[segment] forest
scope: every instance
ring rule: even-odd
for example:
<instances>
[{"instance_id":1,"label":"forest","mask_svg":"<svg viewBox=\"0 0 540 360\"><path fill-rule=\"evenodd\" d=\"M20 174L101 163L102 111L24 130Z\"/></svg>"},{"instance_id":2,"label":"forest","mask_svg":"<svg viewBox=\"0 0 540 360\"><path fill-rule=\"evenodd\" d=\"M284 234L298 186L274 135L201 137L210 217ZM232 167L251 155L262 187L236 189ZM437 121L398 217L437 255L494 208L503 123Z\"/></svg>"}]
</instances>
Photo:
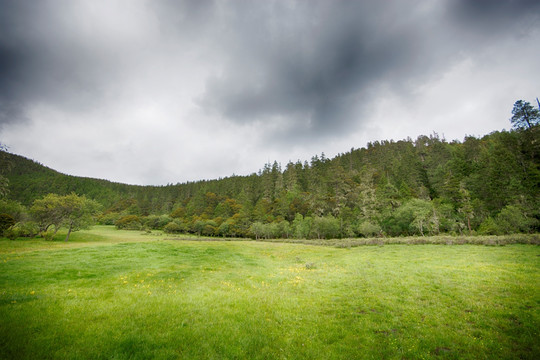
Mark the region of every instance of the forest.
<instances>
[{"instance_id":1,"label":"forest","mask_svg":"<svg viewBox=\"0 0 540 360\"><path fill-rule=\"evenodd\" d=\"M3 231L10 229L18 236L33 236L48 229L67 225L61 221L45 224L39 216L39 205L50 193L66 198L75 196L91 203L91 217L100 224L115 225L120 229L149 230L161 229L169 233L188 233L205 236L227 237L328 239L332 238L417 236L446 234L455 235L531 233L540 231L540 130L537 122L514 127L511 131L496 131L482 137L466 136L463 141L449 141L435 133L414 139L375 141L328 159L323 153L303 162L269 163L256 173L246 176L237 176L162 186L137 186L62 174L26 158L2 151L2 175L6 190L0 204Z\"/></svg>"}]
</instances>

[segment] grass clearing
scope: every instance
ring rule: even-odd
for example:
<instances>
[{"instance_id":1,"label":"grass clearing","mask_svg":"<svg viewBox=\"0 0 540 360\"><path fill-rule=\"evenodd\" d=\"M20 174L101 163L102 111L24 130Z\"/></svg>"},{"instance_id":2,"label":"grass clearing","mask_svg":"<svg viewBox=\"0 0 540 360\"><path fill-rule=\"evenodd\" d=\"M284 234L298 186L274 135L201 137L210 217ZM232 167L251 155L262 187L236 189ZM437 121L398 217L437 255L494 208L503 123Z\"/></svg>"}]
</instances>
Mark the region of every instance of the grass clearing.
<instances>
[{"instance_id":1,"label":"grass clearing","mask_svg":"<svg viewBox=\"0 0 540 360\"><path fill-rule=\"evenodd\" d=\"M399 245L338 248L249 241L210 242L169 240L163 235L116 230L111 227L96 227L92 230L74 233L70 242L57 241L49 242L37 240L0 241L0 358L45 359L148 359L252 358L257 359L403 359L491 359L496 358L535 359L540 357L539 333L540 323L540 247L531 245L486 246L470 245Z\"/></svg>"}]
</instances>

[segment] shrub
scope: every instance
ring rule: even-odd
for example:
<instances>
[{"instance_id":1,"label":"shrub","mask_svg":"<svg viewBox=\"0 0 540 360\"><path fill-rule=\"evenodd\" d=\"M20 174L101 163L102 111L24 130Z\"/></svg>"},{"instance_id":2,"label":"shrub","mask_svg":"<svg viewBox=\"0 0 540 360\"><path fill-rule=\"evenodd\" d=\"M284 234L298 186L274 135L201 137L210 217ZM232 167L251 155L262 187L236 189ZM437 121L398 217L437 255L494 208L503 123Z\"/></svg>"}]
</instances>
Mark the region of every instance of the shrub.
<instances>
[{"instance_id":1,"label":"shrub","mask_svg":"<svg viewBox=\"0 0 540 360\"><path fill-rule=\"evenodd\" d=\"M52 241L54 238L55 233L56 232L48 230L50 231L41 232L40 234L44 239L48 241Z\"/></svg>"},{"instance_id":2,"label":"shrub","mask_svg":"<svg viewBox=\"0 0 540 360\"><path fill-rule=\"evenodd\" d=\"M164 227L172 221L172 218L167 215L150 215L142 219L144 225L149 228L155 230L160 229L164 229Z\"/></svg>"},{"instance_id":3,"label":"shrub","mask_svg":"<svg viewBox=\"0 0 540 360\"><path fill-rule=\"evenodd\" d=\"M19 237L35 237L39 233L39 229L38 225L34 222L20 222L14 225L8 229L4 232L5 236L12 240L13 240Z\"/></svg>"},{"instance_id":4,"label":"shrub","mask_svg":"<svg viewBox=\"0 0 540 360\"><path fill-rule=\"evenodd\" d=\"M207 220L202 230L202 234L206 236L213 236L217 234L217 232L218 226L216 222L212 220Z\"/></svg>"},{"instance_id":5,"label":"shrub","mask_svg":"<svg viewBox=\"0 0 540 360\"><path fill-rule=\"evenodd\" d=\"M502 233L507 234L523 232L528 232L533 229L536 224L536 219L528 216L526 210L517 206L513 205L508 205L500 211L500 212L497 216L497 222Z\"/></svg>"},{"instance_id":6,"label":"shrub","mask_svg":"<svg viewBox=\"0 0 540 360\"><path fill-rule=\"evenodd\" d=\"M228 220L220 224L217 230L217 234L224 237L227 236L231 235L230 234L231 229L233 228L232 223L230 220Z\"/></svg>"},{"instance_id":7,"label":"shrub","mask_svg":"<svg viewBox=\"0 0 540 360\"><path fill-rule=\"evenodd\" d=\"M185 215L185 211L183 207L179 207L177 208L171 212L169 216L172 218L183 218Z\"/></svg>"},{"instance_id":8,"label":"shrub","mask_svg":"<svg viewBox=\"0 0 540 360\"><path fill-rule=\"evenodd\" d=\"M117 229L136 230L141 230L142 228L142 224L139 217L135 215L127 215L118 219L115 223Z\"/></svg>"},{"instance_id":9,"label":"shrub","mask_svg":"<svg viewBox=\"0 0 540 360\"><path fill-rule=\"evenodd\" d=\"M329 215L324 217L315 217L313 220L313 224L311 230L313 237L320 238L331 239L340 237L340 221L333 216Z\"/></svg>"},{"instance_id":10,"label":"shrub","mask_svg":"<svg viewBox=\"0 0 540 360\"><path fill-rule=\"evenodd\" d=\"M499 226L496 222L492 217L488 217L483 221L478 230L478 233L482 235L498 235L502 234L502 231Z\"/></svg>"},{"instance_id":11,"label":"shrub","mask_svg":"<svg viewBox=\"0 0 540 360\"><path fill-rule=\"evenodd\" d=\"M372 223L368 221L364 221L358 225L357 230L358 234L364 237L373 237L381 233L381 229L379 226Z\"/></svg>"},{"instance_id":12,"label":"shrub","mask_svg":"<svg viewBox=\"0 0 540 360\"><path fill-rule=\"evenodd\" d=\"M181 222L177 221L171 221L173 222L169 222L165 227L164 225L163 231L166 233L181 233L185 231L185 227Z\"/></svg>"},{"instance_id":13,"label":"shrub","mask_svg":"<svg viewBox=\"0 0 540 360\"><path fill-rule=\"evenodd\" d=\"M0 234L1 236L4 232L6 230L13 226L16 222L14 218L11 215L3 213L4 214L0 214Z\"/></svg>"},{"instance_id":14,"label":"shrub","mask_svg":"<svg viewBox=\"0 0 540 360\"><path fill-rule=\"evenodd\" d=\"M102 214L102 215L98 217L97 222L102 225L115 225L117 220L119 220L121 216L122 215L116 212L110 212L108 213Z\"/></svg>"},{"instance_id":15,"label":"shrub","mask_svg":"<svg viewBox=\"0 0 540 360\"><path fill-rule=\"evenodd\" d=\"M3 199L5 200L0 200L0 213L7 214L14 218L15 222L19 222L23 221L27 219L27 212L25 207L16 201Z\"/></svg>"},{"instance_id":16,"label":"shrub","mask_svg":"<svg viewBox=\"0 0 540 360\"><path fill-rule=\"evenodd\" d=\"M4 231L4 236L11 240L15 240L18 236L18 231L12 228L10 228Z\"/></svg>"}]
</instances>

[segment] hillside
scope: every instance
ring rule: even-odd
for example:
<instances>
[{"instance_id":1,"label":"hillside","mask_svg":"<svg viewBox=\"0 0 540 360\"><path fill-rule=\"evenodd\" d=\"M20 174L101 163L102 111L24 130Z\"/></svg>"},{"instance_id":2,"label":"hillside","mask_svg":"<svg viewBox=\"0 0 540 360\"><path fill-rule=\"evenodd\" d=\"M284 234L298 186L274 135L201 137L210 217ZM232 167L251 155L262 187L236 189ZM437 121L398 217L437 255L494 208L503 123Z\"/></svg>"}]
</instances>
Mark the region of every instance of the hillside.
<instances>
[{"instance_id":1,"label":"hillside","mask_svg":"<svg viewBox=\"0 0 540 360\"><path fill-rule=\"evenodd\" d=\"M84 194L104 204L108 204L122 197L130 197L134 195L140 187L111 182L104 180L66 175L49 168L37 162L21 156L4 152L3 156L10 165L11 169L7 176L9 183L9 198L16 200L25 205L29 205L37 198L39 198L49 193L66 194L73 192L80 194Z\"/></svg>"},{"instance_id":2,"label":"hillside","mask_svg":"<svg viewBox=\"0 0 540 360\"><path fill-rule=\"evenodd\" d=\"M92 198L103 204L108 215L115 220L124 215L144 216L170 214L175 220L177 230L209 235L270 237L275 236L319 237L364 236L381 234L400 235L468 232L478 230L485 232L526 232L538 230L540 201L540 179L538 126L528 130L495 132L480 138L469 136L462 142L448 142L435 134L406 140L374 142L328 160L323 154L313 157L309 163L267 164L256 174L165 186L135 186L88 178L65 175L23 157L3 153L12 166L7 176L9 180L9 197L26 205L48 193L67 194L72 192Z\"/></svg>"}]
</instances>

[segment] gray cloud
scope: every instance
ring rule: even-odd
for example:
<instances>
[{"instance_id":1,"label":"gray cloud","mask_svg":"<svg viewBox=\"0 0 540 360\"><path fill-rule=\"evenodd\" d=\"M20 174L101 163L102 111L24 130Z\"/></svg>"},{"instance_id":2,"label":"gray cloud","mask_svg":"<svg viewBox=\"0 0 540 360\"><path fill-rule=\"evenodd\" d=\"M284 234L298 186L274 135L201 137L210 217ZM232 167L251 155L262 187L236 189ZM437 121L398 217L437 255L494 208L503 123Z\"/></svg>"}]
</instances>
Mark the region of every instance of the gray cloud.
<instances>
[{"instance_id":1,"label":"gray cloud","mask_svg":"<svg viewBox=\"0 0 540 360\"><path fill-rule=\"evenodd\" d=\"M283 1L254 2L246 1L161 1L145 3L146 10L158 17L161 38L152 39L157 42L179 42L188 52L196 45L201 57L207 57L217 71L207 79L204 94L195 95L199 105L234 122L270 121L276 117L288 117L291 128L300 127L310 136L320 133L340 133L364 115L361 110L372 101L376 87L385 86L407 93L412 83L416 84L440 70L478 44L471 37L493 35L495 31L530 31L531 27L537 27L535 12L540 6L537 1L441 1L437 3L392 1L315 1L305 2ZM107 31L92 32L100 26L94 23L89 31L80 24L86 18L72 2L60 1L31 2L12 0L3 0L0 21L0 103L2 107L0 122L9 122L21 118L25 107L36 101L56 103L64 107L84 110L99 105L105 94L110 94L127 66L138 61L137 56L146 57L148 43L113 36L110 40ZM115 13L118 26L108 30L122 33L124 16Z\"/></svg>"},{"instance_id":2,"label":"gray cloud","mask_svg":"<svg viewBox=\"0 0 540 360\"><path fill-rule=\"evenodd\" d=\"M456 1L450 1L449 5L453 19L459 24L464 24L473 29L482 33L496 35L492 33L514 32L516 28L522 31L528 31L534 26L539 26L535 24L539 19L540 3L535 0L499 0L495 1L485 0L458 0Z\"/></svg>"},{"instance_id":3,"label":"gray cloud","mask_svg":"<svg viewBox=\"0 0 540 360\"><path fill-rule=\"evenodd\" d=\"M368 118L365 113L380 87L391 88L407 97L414 88L430 77L438 76L455 62L487 45L477 42L478 37L494 36L493 29L510 30L511 36L516 28L525 32L538 25L531 21L531 11L539 6L531 1L469 1L438 3L390 1L381 2L312 1L299 3L272 2L269 6L253 8L244 4L235 7L232 16L224 19L214 13L211 22L225 23L232 28L222 41L225 47L223 68L220 74L207 81L206 90L199 103L204 107L220 114L234 122L271 121L273 117L287 117L294 127L302 129L304 134L310 137L326 134L340 135ZM528 25L526 30L519 24L524 22Z\"/></svg>"},{"instance_id":4,"label":"gray cloud","mask_svg":"<svg viewBox=\"0 0 540 360\"><path fill-rule=\"evenodd\" d=\"M120 161L135 153L148 152L148 160L161 155L151 148L157 143L178 146L178 137L186 144L197 146L197 139L206 138L208 150L197 149L196 156L207 160L184 160L193 172L201 162L208 164L205 175L221 161L214 154L235 151L232 143L249 138L251 153L271 150L269 161L280 156L278 149L296 146L314 152L313 143L320 143L321 152L330 144L338 150L338 140L359 131L376 137L385 117L398 122L406 111L423 121L422 129L428 128L435 106L421 102L427 90L442 82L449 90L441 104L452 103L468 80L455 71L461 71L473 75L480 70L493 99L526 97L536 79L511 79L512 58L508 53L519 49L520 73L527 73L540 51L528 46L540 35L540 2L528 0L441 0L385 1L315 0L311 1L133 0L128 6L123 1L67 0L0 0L0 131L13 137L12 142L22 144L18 134L34 134L31 129L47 129L46 122L57 135L84 137L92 128L91 124L79 135L80 124L89 121L119 134L109 138L104 156L118 156ZM490 99L483 99L482 81L476 81L479 99L475 103L489 104ZM128 144L145 144L145 150L125 149ZM423 115L422 109L411 111L408 106L429 108L429 115ZM211 135L218 129L229 138ZM237 158L238 154L228 154L224 162ZM78 139L75 144L83 142L89 147L94 142ZM33 153L49 151L44 144ZM196 151L185 145L179 152ZM141 176L147 181L155 169ZM361 145L347 143L342 150ZM449 79L459 79L460 84L449 83ZM80 156L96 152L90 148ZM253 172L261 165L255 162ZM96 147L105 147L96 140Z\"/></svg>"},{"instance_id":5,"label":"gray cloud","mask_svg":"<svg viewBox=\"0 0 540 360\"><path fill-rule=\"evenodd\" d=\"M134 49L144 55L144 40L133 39L133 34L129 34L129 30L122 34L125 19L115 14L114 19L102 19L99 12L107 9L97 9L94 14L85 12L92 9L89 3L51 0L37 1L1 0L0 5L0 94L0 124L17 122L26 119L25 113L28 108L37 103L48 103L68 110L84 112L103 105L108 101L107 97L118 91L122 77L137 59Z\"/></svg>"},{"instance_id":6,"label":"gray cloud","mask_svg":"<svg viewBox=\"0 0 540 360\"><path fill-rule=\"evenodd\" d=\"M205 107L222 114L233 121L241 122L270 119L274 117L288 117L291 121L304 124L304 131L312 135L319 132L341 132L354 118L353 110L358 103L369 100L369 89L384 77L389 76L399 61L406 66L414 56L414 47L404 47L402 39L414 38L411 29L405 28L400 35L387 31L388 27L395 26L393 18L372 19L373 14L384 10L382 3L349 2L321 2L296 3L292 9L288 3L274 3L270 6L254 9L239 7L235 9L233 18L226 20L233 28L224 42L226 47L239 50L226 52L222 73L207 82L206 92L200 102Z\"/></svg>"}]
</instances>

